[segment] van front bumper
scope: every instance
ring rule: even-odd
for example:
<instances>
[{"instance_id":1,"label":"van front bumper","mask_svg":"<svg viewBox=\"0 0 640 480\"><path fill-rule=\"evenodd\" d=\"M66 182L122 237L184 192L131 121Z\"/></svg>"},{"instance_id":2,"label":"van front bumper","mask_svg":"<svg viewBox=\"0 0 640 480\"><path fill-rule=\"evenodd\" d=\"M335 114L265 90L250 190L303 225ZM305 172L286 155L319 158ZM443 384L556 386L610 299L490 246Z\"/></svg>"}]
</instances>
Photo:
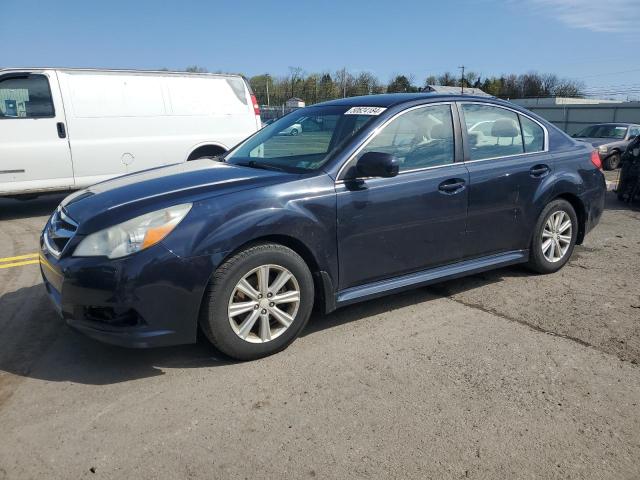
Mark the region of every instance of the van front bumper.
<instances>
[{"instance_id":1,"label":"van front bumper","mask_svg":"<svg viewBox=\"0 0 640 480\"><path fill-rule=\"evenodd\" d=\"M186 259L178 257L161 244L121 259L111 260L104 257L64 257L59 259L50 253L41 238L40 243L40 267L46 290L56 310L69 326L91 337L106 343L135 348L175 345L195 342L200 304L212 268L210 259L205 257Z\"/></svg>"}]
</instances>

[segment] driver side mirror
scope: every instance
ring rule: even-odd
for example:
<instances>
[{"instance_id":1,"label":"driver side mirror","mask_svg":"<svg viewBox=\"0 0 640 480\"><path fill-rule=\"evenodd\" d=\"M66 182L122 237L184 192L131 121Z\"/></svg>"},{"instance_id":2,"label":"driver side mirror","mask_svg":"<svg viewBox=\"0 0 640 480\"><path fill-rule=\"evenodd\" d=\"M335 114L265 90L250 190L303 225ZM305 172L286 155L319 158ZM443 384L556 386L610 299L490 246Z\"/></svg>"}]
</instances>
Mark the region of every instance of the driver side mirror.
<instances>
[{"instance_id":1,"label":"driver side mirror","mask_svg":"<svg viewBox=\"0 0 640 480\"><path fill-rule=\"evenodd\" d=\"M388 153L371 151L364 154L360 157L356 165L357 177L377 177L390 178L398 175L399 171L399 163L397 159L394 155Z\"/></svg>"}]
</instances>

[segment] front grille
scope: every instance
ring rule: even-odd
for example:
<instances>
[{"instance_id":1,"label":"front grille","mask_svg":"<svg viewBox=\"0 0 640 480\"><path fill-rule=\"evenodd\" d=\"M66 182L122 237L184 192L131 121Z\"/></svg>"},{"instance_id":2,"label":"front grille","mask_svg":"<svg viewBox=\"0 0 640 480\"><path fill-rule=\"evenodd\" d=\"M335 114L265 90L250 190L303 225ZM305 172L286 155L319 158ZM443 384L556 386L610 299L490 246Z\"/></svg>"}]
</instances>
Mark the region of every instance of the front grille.
<instances>
[{"instance_id":1,"label":"front grille","mask_svg":"<svg viewBox=\"0 0 640 480\"><path fill-rule=\"evenodd\" d=\"M56 256L61 256L60 255L70 240L76 233L78 225L75 221L68 216L63 207L58 207L50 219L44 233L44 239L48 250Z\"/></svg>"}]
</instances>

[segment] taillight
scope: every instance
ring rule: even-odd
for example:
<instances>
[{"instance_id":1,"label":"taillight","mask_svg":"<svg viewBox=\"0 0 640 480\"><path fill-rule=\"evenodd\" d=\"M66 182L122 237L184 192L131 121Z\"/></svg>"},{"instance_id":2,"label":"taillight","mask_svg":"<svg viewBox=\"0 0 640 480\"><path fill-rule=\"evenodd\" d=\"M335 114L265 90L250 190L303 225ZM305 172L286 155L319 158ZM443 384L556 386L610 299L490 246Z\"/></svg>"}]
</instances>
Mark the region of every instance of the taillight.
<instances>
[{"instance_id":1,"label":"taillight","mask_svg":"<svg viewBox=\"0 0 640 480\"><path fill-rule=\"evenodd\" d=\"M252 105L253 103L254 114L258 116L260 115L260 110L259 105L257 101L256 96L252 94L251 97Z\"/></svg>"},{"instance_id":2,"label":"taillight","mask_svg":"<svg viewBox=\"0 0 640 480\"><path fill-rule=\"evenodd\" d=\"M591 161L598 169L602 169L602 163L599 154L597 150L593 150L591 154Z\"/></svg>"}]
</instances>

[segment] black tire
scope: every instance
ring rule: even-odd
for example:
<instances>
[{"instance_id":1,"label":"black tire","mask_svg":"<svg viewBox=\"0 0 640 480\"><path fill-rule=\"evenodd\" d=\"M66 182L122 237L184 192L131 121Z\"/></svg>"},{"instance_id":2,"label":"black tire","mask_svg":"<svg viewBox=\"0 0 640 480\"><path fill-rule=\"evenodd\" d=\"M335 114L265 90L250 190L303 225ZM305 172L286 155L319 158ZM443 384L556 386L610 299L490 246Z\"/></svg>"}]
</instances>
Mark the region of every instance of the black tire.
<instances>
[{"instance_id":1,"label":"black tire","mask_svg":"<svg viewBox=\"0 0 640 480\"><path fill-rule=\"evenodd\" d=\"M200 314L200 325L206 337L218 350L235 359L242 360L253 360L279 352L293 342L304 328L309 319L314 301L314 282L310 271L304 260L292 250L282 245L269 243L267 244L256 244L238 253L223 263L214 274L205 294ZM251 271L261 266L270 264L286 268L297 280L300 292L300 301L297 312L292 322L281 335L263 343L251 343L239 337L231 326L228 315L228 307L230 299L238 282Z\"/></svg>"},{"instance_id":2,"label":"black tire","mask_svg":"<svg viewBox=\"0 0 640 480\"><path fill-rule=\"evenodd\" d=\"M604 160L603 165L604 170L608 170L609 171L617 169L620 164L620 158L621 158L619 153L614 153L608 157Z\"/></svg>"},{"instance_id":3,"label":"black tire","mask_svg":"<svg viewBox=\"0 0 640 480\"><path fill-rule=\"evenodd\" d=\"M291 136L297 136L299 132L298 131L298 130L294 128L294 129L291 130L290 133Z\"/></svg>"},{"instance_id":4,"label":"black tire","mask_svg":"<svg viewBox=\"0 0 640 480\"><path fill-rule=\"evenodd\" d=\"M577 215L572 205L565 200L559 199L551 202L544 208L538 219L534 228L530 251L530 255L528 267L535 272L544 274L553 273L559 270L564 266L571 256L575 246L579 227ZM549 217L558 211L564 211L569 217L572 225L570 244L563 257L559 261L553 262L549 261L542 252L542 232Z\"/></svg>"}]
</instances>

